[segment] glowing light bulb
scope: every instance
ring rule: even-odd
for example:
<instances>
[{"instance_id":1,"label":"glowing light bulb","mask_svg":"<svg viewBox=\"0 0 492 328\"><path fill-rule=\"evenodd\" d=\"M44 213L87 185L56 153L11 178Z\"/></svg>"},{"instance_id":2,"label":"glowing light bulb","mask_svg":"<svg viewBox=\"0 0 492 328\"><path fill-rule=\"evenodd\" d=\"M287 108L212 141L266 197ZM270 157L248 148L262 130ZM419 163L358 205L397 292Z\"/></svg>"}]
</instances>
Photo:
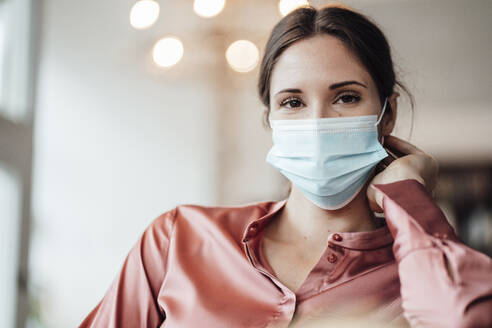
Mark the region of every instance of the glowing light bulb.
<instances>
[{"instance_id":1,"label":"glowing light bulb","mask_svg":"<svg viewBox=\"0 0 492 328\"><path fill-rule=\"evenodd\" d=\"M258 62L259 57L259 53L258 49L255 44L247 40L239 40L232 43L228 48L226 52L226 58L228 62L232 69L238 72L248 72L255 68Z\"/></svg>"},{"instance_id":2,"label":"glowing light bulb","mask_svg":"<svg viewBox=\"0 0 492 328\"><path fill-rule=\"evenodd\" d=\"M279 9L280 13L282 16L286 16L288 14L292 11L300 7L309 5L309 1L307 0L280 0L279 3Z\"/></svg>"},{"instance_id":3,"label":"glowing light bulb","mask_svg":"<svg viewBox=\"0 0 492 328\"><path fill-rule=\"evenodd\" d=\"M218 15L223 9L225 5L225 0L195 0L193 6L193 8L196 14L202 17L208 18L211 17Z\"/></svg>"},{"instance_id":4,"label":"glowing light bulb","mask_svg":"<svg viewBox=\"0 0 492 328\"><path fill-rule=\"evenodd\" d=\"M130 14L130 22L133 27L137 29L144 29L149 27L155 23L159 15L159 5L156 1L152 0L141 0L136 2L131 9Z\"/></svg>"},{"instance_id":5,"label":"glowing light bulb","mask_svg":"<svg viewBox=\"0 0 492 328\"><path fill-rule=\"evenodd\" d=\"M182 42L178 39L174 37L166 37L161 39L154 45L153 50L153 59L155 63L159 66L164 67L169 67L173 66L179 62L183 56L184 50Z\"/></svg>"}]
</instances>

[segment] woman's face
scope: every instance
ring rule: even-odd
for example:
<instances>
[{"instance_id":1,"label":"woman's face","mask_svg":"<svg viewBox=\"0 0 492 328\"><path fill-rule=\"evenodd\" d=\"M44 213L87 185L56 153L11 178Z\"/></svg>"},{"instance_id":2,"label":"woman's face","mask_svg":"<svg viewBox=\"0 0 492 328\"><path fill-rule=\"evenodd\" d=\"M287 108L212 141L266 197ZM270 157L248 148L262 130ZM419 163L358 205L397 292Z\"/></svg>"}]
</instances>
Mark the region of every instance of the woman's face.
<instances>
[{"instance_id":1,"label":"woman's face","mask_svg":"<svg viewBox=\"0 0 492 328\"><path fill-rule=\"evenodd\" d=\"M297 42L285 50L279 58L272 72L270 91L270 119L305 119L370 115L378 115L382 108L377 88L370 75L359 61L339 39L328 35L317 35L317 36Z\"/></svg>"}]
</instances>

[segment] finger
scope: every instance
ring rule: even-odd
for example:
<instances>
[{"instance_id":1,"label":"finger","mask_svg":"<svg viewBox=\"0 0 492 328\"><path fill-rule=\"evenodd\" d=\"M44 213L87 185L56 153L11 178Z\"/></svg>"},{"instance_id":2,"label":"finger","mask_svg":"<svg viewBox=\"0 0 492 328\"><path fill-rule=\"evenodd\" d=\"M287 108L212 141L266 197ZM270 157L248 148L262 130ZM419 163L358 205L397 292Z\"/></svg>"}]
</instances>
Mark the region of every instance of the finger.
<instances>
[{"instance_id":1,"label":"finger","mask_svg":"<svg viewBox=\"0 0 492 328\"><path fill-rule=\"evenodd\" d=\"M374 188L372 182L367 189L366 193L370 209L374 212L378 213L382 213L383 212L382 205L382 193L378 190Z\"/></svg>"},{"instance_id":2,"label":"finger","mask_svg":"<svg viewBox=\"0 0 492 328\"><path fill-rule=\"evenodd\" d=\"M419 154L424 153L424 152L412 144L404 140L394 136L387 136L385 139L385 145L386 145L395 150L399 151L399 152L407 155L410 154Z\"/></svg>"},{"instance_id":3,"label":"finger","mask_svg":"<svg viewBox=\"0 0 492 328\"><path fill-rule=\"evenodd\" d=\"M389 148L390 147L385 146L383 147L389 156L386 158L391 160L388 162L390 163L394 160L398 159L401 156L398 156L398 155L394 153L394 148L392 152Z\"/></svg>"}]
</instances>

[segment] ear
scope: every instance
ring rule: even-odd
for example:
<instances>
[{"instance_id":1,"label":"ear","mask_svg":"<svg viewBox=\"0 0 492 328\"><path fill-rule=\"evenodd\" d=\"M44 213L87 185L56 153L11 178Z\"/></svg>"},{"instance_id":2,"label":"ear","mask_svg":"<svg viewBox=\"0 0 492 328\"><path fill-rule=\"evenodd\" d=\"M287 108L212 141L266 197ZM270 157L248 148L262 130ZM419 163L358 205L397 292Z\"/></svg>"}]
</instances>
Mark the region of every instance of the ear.
<instances>
[{"instance_id":1,"label":"ear","mask_svg":"<svg viewBox=\"0 0 492 328\"><path fill-rule=\"evenodd\" d=\"M396 122L397 114L397 98L401 95L397 92L393 92L391 96L388 97L388 104L386 104L390 106L387 107L381 122L381 134L382 136L386 136L390 135L394 128Z\"/></svg>"}]
</instances>

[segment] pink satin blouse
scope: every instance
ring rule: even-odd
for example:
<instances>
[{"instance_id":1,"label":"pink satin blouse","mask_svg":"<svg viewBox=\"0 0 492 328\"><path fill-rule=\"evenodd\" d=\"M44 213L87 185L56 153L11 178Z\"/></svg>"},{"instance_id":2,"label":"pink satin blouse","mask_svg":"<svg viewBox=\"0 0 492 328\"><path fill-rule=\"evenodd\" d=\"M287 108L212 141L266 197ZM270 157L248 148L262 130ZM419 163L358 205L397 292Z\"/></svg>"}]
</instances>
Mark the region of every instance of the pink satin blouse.
<instances>
[{"instance_id":1,"label":"pink satin blouse","mask_svg":"<svg viewBox=\"0 0 492 328\"><path fill-rule=\"evenodd\" d=\"M286 205L286 200L275 202L270 201L241 206L215 207L192 205L180 205L156 218L128 254L121 270L102 300L84 320L79 327L314 327L318 324L336 323L365 322L364 326L389 327L492 327L492 259L461 243L441 211L427 194L421 184L414 180L405 180L390 184L377 186L384 194L383 204L386 224L377 230L361 232L333 232L328 238L325 251L297 292L293 292L279 281L263 255L261 245L264 226Z\"/></svg>"}]
</instances>

